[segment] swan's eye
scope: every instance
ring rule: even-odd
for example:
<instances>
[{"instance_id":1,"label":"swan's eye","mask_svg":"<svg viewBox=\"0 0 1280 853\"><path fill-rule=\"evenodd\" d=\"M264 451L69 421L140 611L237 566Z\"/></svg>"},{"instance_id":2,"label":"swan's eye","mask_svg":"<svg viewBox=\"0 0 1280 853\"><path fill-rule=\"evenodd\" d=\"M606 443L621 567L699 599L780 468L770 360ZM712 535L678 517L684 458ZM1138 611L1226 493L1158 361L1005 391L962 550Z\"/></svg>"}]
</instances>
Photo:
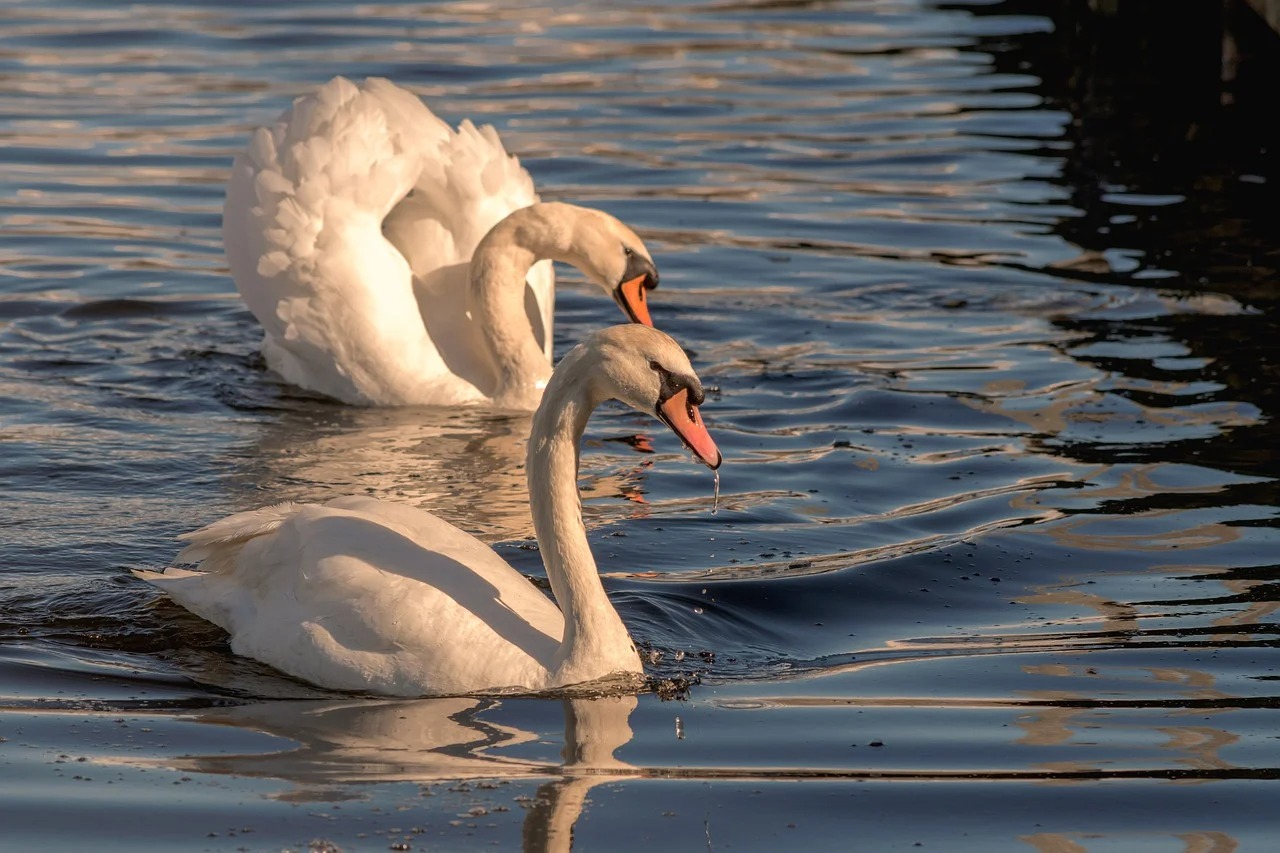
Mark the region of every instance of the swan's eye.
<instances>
[{"instance_id":1,"label":"swan's eye","mask_svg":"<svg viewBox=\"0 0 1280 853\"><path fill-rule=\"evenodd\" d=\"M628 258L634 257L634 252L631 247L623 245L624 255Z\"/></svg>"},{"instance_id":2,"label":"swan's eye","mask_svg":"<svg viewBox=\"0 0 1280 853\"><path fill-rule=\"evenodd\" d=\"M655 360L651 360L649 363L650 368L660 373L662 372L662 366Z\"/></svg>"}]
</instances>

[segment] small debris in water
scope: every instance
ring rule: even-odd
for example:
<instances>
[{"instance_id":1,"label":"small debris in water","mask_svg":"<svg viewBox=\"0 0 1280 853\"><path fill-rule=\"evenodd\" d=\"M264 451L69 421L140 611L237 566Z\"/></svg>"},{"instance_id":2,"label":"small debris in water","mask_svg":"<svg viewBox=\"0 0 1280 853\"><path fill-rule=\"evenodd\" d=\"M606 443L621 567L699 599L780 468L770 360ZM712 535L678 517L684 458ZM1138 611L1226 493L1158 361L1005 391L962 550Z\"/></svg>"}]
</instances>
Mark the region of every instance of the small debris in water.
<instances>
[{"instance_id":1,"label":"small debris in water","mask_svg":"<svg viewBox=\"0 0 1280 853\"><path fill-rule=\"evenodd\" d=\"M342 853L341 848L336 844L330 841L323 839L314 839L308 842L307 848L310 853Z\"/></svg>"},{"instance_id":2,"label":"small debris in water","mask_svg":"<svg viewBox=\"0 0 1280 853\"><path fill-rule=\"evenodd\" d=\"M650 687L659 697L663 701L670 701L675 700L684 701L689 698L690 688L700 683L700 676L696 673L688 673L659 680L650 680Z\"/></svg>"},{"instance_id":3,"label":"small debris in water","mask_svg":"<svg viewBox=\"0 0 1280 853\"><path fill-rule=\"evenodd\" d=\"M685 738L683 722L680 716L675 716L675 731L677 739L682 740Z\"/></svg>"}]
</instances>

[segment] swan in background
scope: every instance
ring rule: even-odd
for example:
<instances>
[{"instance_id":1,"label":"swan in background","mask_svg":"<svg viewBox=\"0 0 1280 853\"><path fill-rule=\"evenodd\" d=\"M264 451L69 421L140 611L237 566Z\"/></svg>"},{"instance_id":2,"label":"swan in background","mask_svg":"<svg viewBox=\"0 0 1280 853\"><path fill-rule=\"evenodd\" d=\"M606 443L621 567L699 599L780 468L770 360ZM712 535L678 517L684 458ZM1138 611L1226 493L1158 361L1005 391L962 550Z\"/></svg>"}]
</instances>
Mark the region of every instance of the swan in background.
<instances>
[{"instance_id":1,"label":"swan in background","mask_svg":"<svg viewBox=\"0 0 1280 853\"><path fill-rule=\"evenodd\" d=\"M294 103L272 126L259 128L234 163L222 217L226 255L238 290L264 329L263 351L267 364L287 381L348 403L370 405L486 405L532 411L551 372L554 275L550 261L569 262L614 297L631 321L651 325L646 298L659 279L648 250L634 231L602 211L561 203L540 203L529 174L504 148L494 129L464 121L456 131L430 112L418 97L384 79L372 78L358 86L340 76Z\"/></svg>"},{"instance_id":2,"label":"swan in background","mask_svg":"<svg viewBox=\"0 0 1280 853\"><path fill-rule=\"evenodd\" d=\"M587 539L577 485L580 440L591 412L605 400L616 399L662 420L704 464L717 469L722 457L700 418L703 389L681 347L660 331L634 323L598 331L572 350L557 366L533 420L526 465L533 522L556 605L486 545L433 515L414 508L360 496L338 498L321 505L287 503L231 516L183 537L191 541L178 560L201 563L202 572L170 567L162 573L138 570L134 574L164 589L176 602L230 632L232 650L319 686L402 696L546 690L642 671L641 661L623 623L604 591Z\"/></svg>"}]
</instances>

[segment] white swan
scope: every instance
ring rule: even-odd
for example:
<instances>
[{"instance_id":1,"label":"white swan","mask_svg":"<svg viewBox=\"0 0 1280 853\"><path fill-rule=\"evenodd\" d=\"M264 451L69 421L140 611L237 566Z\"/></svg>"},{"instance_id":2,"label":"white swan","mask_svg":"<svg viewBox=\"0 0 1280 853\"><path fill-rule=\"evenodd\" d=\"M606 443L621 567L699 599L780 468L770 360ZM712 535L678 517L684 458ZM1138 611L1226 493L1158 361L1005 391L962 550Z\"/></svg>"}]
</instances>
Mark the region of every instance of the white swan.
<instances>
[{"instance_id":1,"label":"white swan","mask_svg":"<svg viewBox=\"0 0 1280 853\"><path fill-rule=\"evenodd\" d=\"M320 505L287 503L231 516L183 537L191 542L178 559L202 562L202 570L134 571L138 576L164 589L175 601L229 631L233 650L320 686L400 696L543 690L598 680L615 673L640 673L641 663L626 628L605 594L588 544L577 487L578 444L593 408L611 397L661 418L706 465L716 469L722 459L698 412L704 391L681 348L661 331L635 324L608 328L590 336L561 360L534 415L526 468L535 529L556 605L482 542L423 510L359 496L339 498Z\"/></svg>"},{"instance_id":2,"label":"white swan","mask_svg":"<svg viewBox=\"0 0 1280 853\"><path fill-rule=\"evenodd\" d=\"M384 79L368 79L360 87L340 77L293 103L271 127L259 128L234 163L224 208L223 234L227 257L238 290L264 329L263 353L269 366L289 382L349 403L372 405L449 405L479 403L532 411L551 370L554 277L550 260L570 262L613 296L632 321L651 325L645 298L659 280L647 248L633 231L604 212L560 203L539 203L530 175L505 150L494 129L464 121L456 131L432 114L419 98Z\"/></svg>"}]
</instances>

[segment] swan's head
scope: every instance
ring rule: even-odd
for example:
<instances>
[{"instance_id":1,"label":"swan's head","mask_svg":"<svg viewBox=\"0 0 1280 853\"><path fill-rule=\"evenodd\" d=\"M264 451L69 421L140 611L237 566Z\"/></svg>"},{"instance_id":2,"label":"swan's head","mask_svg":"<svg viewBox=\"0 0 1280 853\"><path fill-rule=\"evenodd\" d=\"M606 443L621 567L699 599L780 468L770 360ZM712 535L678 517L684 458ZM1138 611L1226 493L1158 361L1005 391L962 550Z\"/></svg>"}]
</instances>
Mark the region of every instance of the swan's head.
<instances>
[{"instance_id":1,"label":"swan's head","mask_svg":"<svg viewBox=\"0 0 1280 853\"><path fill-rule=\"evenodd\" d=\"M563 205L571 211L572 234L570 243L579 256L574 262L590 280L609 294L632 322L653 326L647 305L648 292L659 285L659 275L647 248L635 232L611 215L595 209Z\"/></svg>"},{"instance_id":2,"label":"swan's head","mask_svg":"<svg viewBox=\"0 0 1280 853\"><path fill-rule=\"evenodd\" d=\"M668 426L697 458L713 470L722 463L722 456L704 424L698 408L704 401L703 388L684 351L671 337L653 328L634 324L610 327L592 334L576 349L581 351L577 359L589 370L594 394L598 400L616 399L640 411L653 414Z\"/></svg>"}]
</instances>

